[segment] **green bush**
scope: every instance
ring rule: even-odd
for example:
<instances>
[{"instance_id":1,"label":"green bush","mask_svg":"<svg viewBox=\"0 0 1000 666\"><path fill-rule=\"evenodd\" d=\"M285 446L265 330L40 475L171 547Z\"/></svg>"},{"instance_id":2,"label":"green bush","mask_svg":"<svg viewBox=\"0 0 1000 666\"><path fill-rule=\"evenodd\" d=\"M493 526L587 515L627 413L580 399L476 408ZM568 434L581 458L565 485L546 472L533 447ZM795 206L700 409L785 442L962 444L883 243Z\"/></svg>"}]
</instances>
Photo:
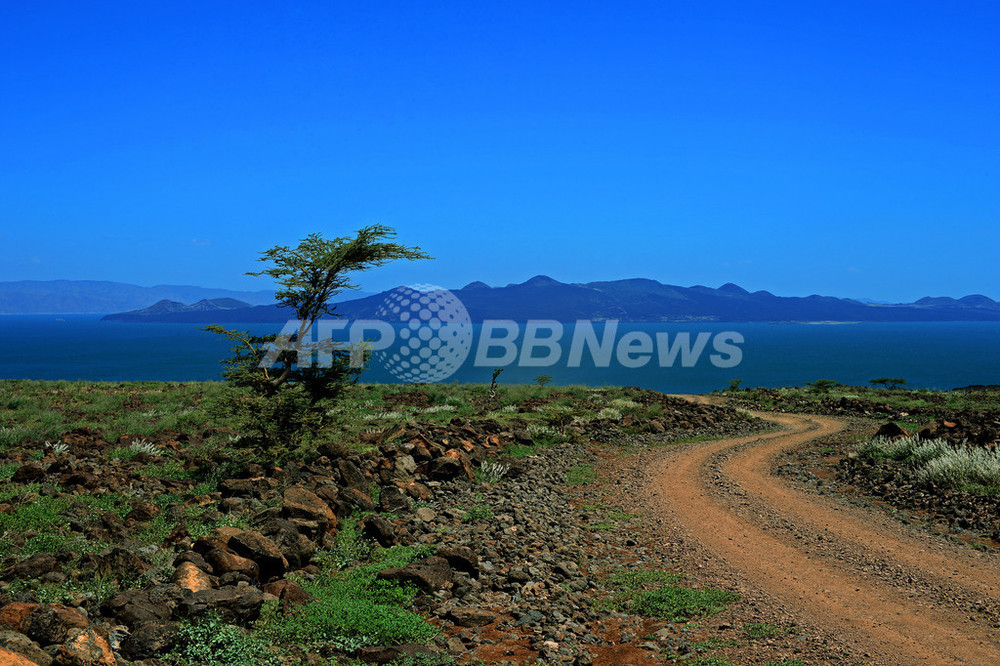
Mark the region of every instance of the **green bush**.
<instances>
[{"instance_id":1,"label":"green bush","mask_svg":"<svg viewBox=\"0 0 1000 666\"><path fill-rule=\"evenodd\" d=\"M916 480L923 483L978 494L1000 495L1000 451L962 444L956 446L943 439L921 440L916 436L893 439L880 437L863 442L857 447L860 456L873 460L891 460L909 465Z\"/></svg>"},{"instance_id":2,"label":"green bush","mask_svg":"<svg viewBox=\"0 0 1000 666\"><path fill-rule=\"evenodd\" d=\"M725 609L728 604L739 597L732 592L710 588L700 590L671 586L665 586L658 589L639 592L632 597L631 610L645 616L663 618L672 622L686 621L699 616L710 615Z\"/></svg>"},{"instance_id":3,"label":"green bush","mask_svg":"<svg viewBox=\"0 0 1000 666\"><path fill-rule=\"evenodd\" d=\"M230 625L215 617L210 617L200 621L184 623L179 629L177 646L170 656L180 666L277 666L282 663L275 655L269 652L267 643L255 634L249 634L238 627Z\"/></svg>"},{"instance_id":4,"label":"green bush","mask_svg":"<svg viewBox=\"0 0 1000 666\"><path fill-rule=\"evenodd\" d=\"M659 571L637 570L622 572L611 577L608 582L622 590L611 601L612 606L645 616L662 618L672 622L682 622L701 616L710 615L720 611L739 596L732 592L710 588L698 590L672 585L681 577L677 574Z\"/></svg>"}]
</instances>

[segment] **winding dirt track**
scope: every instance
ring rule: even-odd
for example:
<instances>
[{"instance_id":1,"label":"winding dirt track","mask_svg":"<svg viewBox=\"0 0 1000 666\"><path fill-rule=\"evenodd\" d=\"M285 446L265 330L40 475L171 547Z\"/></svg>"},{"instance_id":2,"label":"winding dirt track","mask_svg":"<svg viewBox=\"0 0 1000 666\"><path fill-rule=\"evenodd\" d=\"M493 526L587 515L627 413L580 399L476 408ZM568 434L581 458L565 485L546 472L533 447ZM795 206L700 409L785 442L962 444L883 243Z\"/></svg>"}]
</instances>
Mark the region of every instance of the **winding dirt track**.
<instances>
[{"instance_id":1,"label":"winding dirt track","mask_svg":"<svg viewBox=\"0 0 1000 666\"><path fill-rule=\"evenodd\" d=\"M788 610L869 655L866 663L903 664L1000 664L1000 565L996 558L905 528L885 516L799 489L771 473L779 454L842 431L842 422L827 417L757 413L758 417L781 424L786 430L755 436L693 444L653 464L645 501L690 543L695 542L747 585L780 602Z\"/></svg>"}]
</instances>

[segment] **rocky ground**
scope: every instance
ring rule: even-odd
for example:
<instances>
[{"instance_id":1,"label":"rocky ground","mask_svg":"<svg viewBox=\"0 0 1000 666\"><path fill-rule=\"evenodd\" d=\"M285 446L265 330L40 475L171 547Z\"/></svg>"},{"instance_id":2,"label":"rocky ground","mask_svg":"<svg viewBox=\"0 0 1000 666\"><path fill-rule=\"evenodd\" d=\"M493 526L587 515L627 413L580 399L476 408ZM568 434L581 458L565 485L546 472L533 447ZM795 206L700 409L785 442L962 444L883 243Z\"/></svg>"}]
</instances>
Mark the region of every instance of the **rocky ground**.
<instances>
[{"instance_id":1,"label":"rocky ground","mask_svg":"<svg viewBox=\"0 0 1000 666\"><path fill-rule=\"evenodd\" d=\"M191 455L183 436L164 436L125 459L109 456L112 447L90 428L75 429L40 453L35 446L7 447L3 463L9 471L0 499L2 562L0 568L0 664L147 665L178 663L195 626L229 636L255 636L257 653L202 663L416 663L480 662L610 664L679 662L723 665L722 654L739 663L848 663L856 657L829 643L830 638L727 575L704 568L681 539L667 538L633 505L646 467L672 442L745 435L765 426L734 408L702 404L639 390L632 397L657 414L651 419L612 409L599 418L566 413L541 430L522 418L454 418L433 424L416 421L363 431L364 451L329 442L310 460L276 466ZM878 422L859 418L835 440L788 453L778 469L788 481L875 508L884 507L907 522L932 526L944 533L986 535L973 543L995 546L997 503L916 489L886 465L864 463L851 456L857 441L873 434ZM430 622L437 635L407 642L373 639L362 634L333 639L261 642L261 628L278 616L305 616L323 603L315 589L332 568L345 571L374 561L368 544L407 551L404 560L379 566L375 580L400 583L419 592L404 604ZM737 590L741 597L683 617L658 617L639 606L635 593L675 579L683 590ZM984 437L997 425L994 413L938 413L927 432L954 438ZM429 408L427 395L393 396L391 403ZM517 410L526 415L548 403L526 399ZM213 484L204 482L206 465L215 471Z\"/></svg>"},{"instance_id":2,"label":"rocky ground","mask_svg":"<svg viewBox=\"0 0 1000 666\"><path fill-rule=\"evenodd\" d=\"M856 419L848 431L825 445L795 452L779 467L779 473L791 480L811 486L820 494L842 496L853 503L888 513L901 522L987 550L1000 550L1000 497L929 486L914 480L911 466L892 460L875 460L858 455L857 443L880 433L891 436L911 434L891 422L879 425L868 420ZM943 438L957 445L969 441L965 435L969 432L994 432L999 424L994 413L986 413L977 417L950 415L954 422L944 418L932 420L914 432L924 439ZM999 442L994 437L980 446L994 450Z\"/></svg>"},{"instance_id":3,"label":"rocky ground","mask_svg":"<svg viewBox=\"0 0 1000 666\"><path fill-rule=\"evenodd\" d=\"M438 629L438 637L422 644L370 644L284 645L248 663L306 663L355 659L378 664L428 653L438 659L526 662L625 663L694 652L692 628L646 618L614 600L621 591L608 577L625 567L668 569L631 530L637 518L607 502L607 491L591 484L598 456L642 451L676 438L734 435L760 427L758 422L733 409L698 405L648 392L641 399L659 404L659 417L637 425L629 416L568 421L560 432L564 442L527 449L528 455L508 455L519 447L532 447L537 437L517 422L454 419L443 425L406 424L366 433L370 448L364 453L331 443L320 447L318 458L282 466L219 464L239 473L206 487L171 472L205 463L185 456L181 442L148 446L129 459L110 458L93 431L73 431L39 458L31 448L11 447L6 453L10 473L0 507L11 529L2 536L5 556L0 578L0 664L155 665L191 637L183 628L201 620L221 621L226 627L253 627L263 613L298 613L319 602L306 591L331 563L325 554L343 547L338 534L348 529L383 547L407 546L420 555L406 564L379 571L377 579L408 584L420 591L412 606ZM150 475L150 466L162 466L164 474Z\"/></svg>"}]
</instances>

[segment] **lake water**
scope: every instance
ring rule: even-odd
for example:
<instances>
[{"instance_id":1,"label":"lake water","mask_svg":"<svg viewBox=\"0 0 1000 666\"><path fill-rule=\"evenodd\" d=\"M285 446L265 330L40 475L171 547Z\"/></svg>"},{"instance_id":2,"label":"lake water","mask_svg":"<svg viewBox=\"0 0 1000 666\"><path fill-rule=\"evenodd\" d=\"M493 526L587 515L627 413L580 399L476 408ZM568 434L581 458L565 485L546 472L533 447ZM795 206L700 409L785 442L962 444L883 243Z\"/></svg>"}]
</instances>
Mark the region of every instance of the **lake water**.
<instances>
[{"instance_id":1,"label":"lake water","mask_svg":"<svg viewBox=\"0 0 1000 666\"><path fill-rule=\"evenodd\" d=\"M619 324L617 335L620 342L629 331L633 334L632 354L618 355L616 347L605 367L597 367L586 351L578 368L567 362L574 326L567 325L563 334L564 348L553 364L519 368L516 362L505 366L502 383L528 382L542 374L552 375L554 383L638 386L671 392L706 392L727 386L731 379L742 379L744 387L798 385L821 378L860 385L875 377L902 377L913 388L952 388L975 384L1000 384L1000 322L938 322L928 323L796 324L729 323ZM98 315L0 315L0 379L135 380L182 381L220 379L220 360L228 354L228 341L188 324L102 322ZM648 352L636 338L656 339L659 334L667 342L707 340L704 351L685 366L679 353L672 364L662 363L658 348ZM445 381L488 382L498 362L483 358L475 366L476 342L467 361ZM366 381L396 381L385 367L373 364L362 378ZM260 334L279 332L273 324L235 326ZM544 347L534 356L546 356ZM475 327L477 341L482 327ZM494 359L503 351L495 348ZM600 338L600 324L594 326Z\"/></svg>"}]
</instances>

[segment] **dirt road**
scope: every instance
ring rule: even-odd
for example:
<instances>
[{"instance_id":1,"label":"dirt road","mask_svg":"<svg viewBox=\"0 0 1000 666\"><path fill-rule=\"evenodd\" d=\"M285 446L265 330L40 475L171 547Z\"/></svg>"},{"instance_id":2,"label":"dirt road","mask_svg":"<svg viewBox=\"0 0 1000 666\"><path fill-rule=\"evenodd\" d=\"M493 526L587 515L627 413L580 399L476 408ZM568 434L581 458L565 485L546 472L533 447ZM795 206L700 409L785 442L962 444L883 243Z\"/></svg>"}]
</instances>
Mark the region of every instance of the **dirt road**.
<instances>
[{"instance_id":1,"label":"dirt road","mask_svg":"<svg viewBox=\"0 0 1000 666\"><path fill-rule=\"evenodd\" d=\"M771 475L775 459L783 452L838 433L844 424L826 416L755 414L784 426L784 430L757 436L689 444L651 464L643 503L690 549L698 549L714 567L725 569L736 579L863 655L867 664L1000 664L1000 562L997 558L908 529L884 515L797 488L787 480Z\"/></svg>"}]
</instances>

